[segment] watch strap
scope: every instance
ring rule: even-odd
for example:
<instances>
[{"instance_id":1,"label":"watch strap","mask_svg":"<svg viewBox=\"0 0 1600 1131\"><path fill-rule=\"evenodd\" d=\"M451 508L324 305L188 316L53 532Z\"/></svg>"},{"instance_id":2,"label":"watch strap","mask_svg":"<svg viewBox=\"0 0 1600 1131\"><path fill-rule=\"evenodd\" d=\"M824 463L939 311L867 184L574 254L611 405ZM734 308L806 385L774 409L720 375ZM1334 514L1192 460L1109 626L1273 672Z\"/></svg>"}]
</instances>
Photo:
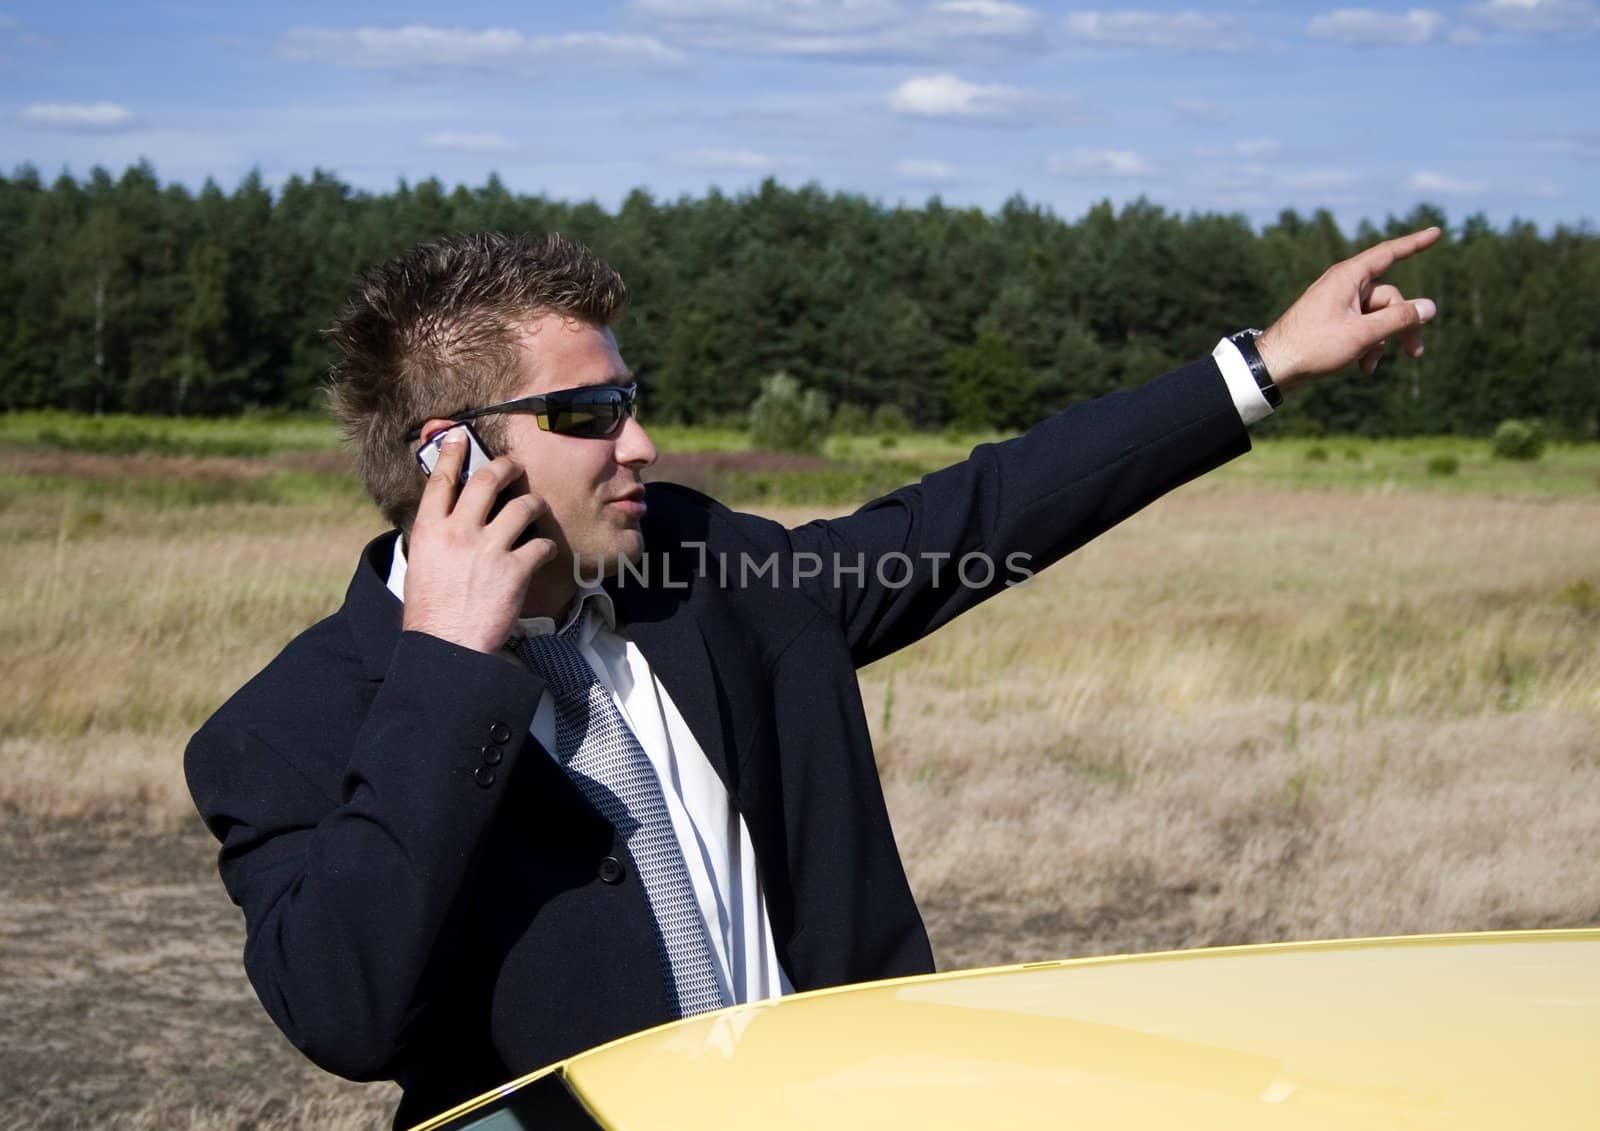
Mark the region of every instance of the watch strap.
<instances>
[{"instance_id":1,"label":"watch strap","mask_svg":"<svg viewBox=\"0 0 1600 1131\"><path fill-rule=\"evenodd\" d=\"M1255 339L1261 334L1260 330L1248 329L1231 336L1229 340L1234 344L1245 361L1255 382L1270 406L1275 409L1281 406L1283 399L1281 391L1272 379L1255 343Z\"/></svg>"}]
</instances>

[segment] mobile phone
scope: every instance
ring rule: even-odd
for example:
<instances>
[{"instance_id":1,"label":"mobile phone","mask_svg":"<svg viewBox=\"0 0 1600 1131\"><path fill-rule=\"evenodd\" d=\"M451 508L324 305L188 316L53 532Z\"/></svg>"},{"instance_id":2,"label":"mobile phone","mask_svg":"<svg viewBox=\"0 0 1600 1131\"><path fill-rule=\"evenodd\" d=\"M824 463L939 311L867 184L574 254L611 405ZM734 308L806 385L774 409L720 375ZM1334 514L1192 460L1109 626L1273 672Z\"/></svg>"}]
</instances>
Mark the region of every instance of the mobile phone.
<instances>
[{"instance_id":1,"label":"mobile phone","mask_svg":"<svg viewBox=\"0 0 1600 1131\"><path fill-rule=\"evenodd\" d=\"M465 434L468 448L457 486L464 486L471 475L492 461L481 439L469 423L463 422L441 430L424 441L415 454L424 475L431 476L439 458L444 438L452 432L460 431ZM513 487L507 487L496 499L489 512L488 521L492 521L508 499L520 493ZM514 544L519 547L538 535L536 524L530 523Z\"/></svg>"},{"instance_id":2,"label":"mobile phone","mask_svg":"<svg viewBox=\"0 0 1600 1131\"><path fill-rule=\"evenodd\" d=\"M452 433L460 431L465 434L468 446L467 456L460 473L458 486L464 486L472 474L488 464L491 460L479 436L469 423L459 423L436 433L423 442L415 454L425 476L431 476L439 458L444 439Z\"/></svg>"}]
</instances>

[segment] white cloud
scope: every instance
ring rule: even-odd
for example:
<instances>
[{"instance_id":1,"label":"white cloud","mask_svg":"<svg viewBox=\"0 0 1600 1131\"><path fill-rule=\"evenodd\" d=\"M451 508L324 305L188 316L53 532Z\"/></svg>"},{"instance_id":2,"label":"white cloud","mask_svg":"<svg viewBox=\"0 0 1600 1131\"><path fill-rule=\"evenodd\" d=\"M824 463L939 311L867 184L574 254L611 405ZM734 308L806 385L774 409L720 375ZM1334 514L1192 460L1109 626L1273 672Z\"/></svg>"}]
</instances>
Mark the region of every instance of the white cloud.
<instances>
[{"instance_id":1,"label":"white cloud","mask_svg":"<svg viewBox=\"0 0 1600 1131\"><path fill-rule=\"evenodd\" d=\"M743 170L751 171L772 169L784 164L783 160L770 155L752 151L709 148L701 148L680 152L674 155L674 160L679 164L697 168Z\"/></svg>"},{"instance_id":2,"label":"white cloud","mask_svg":"<svg viewBox=\"0 0 1600 1131\"><path fill-rule=\"evenodd\" d=\"M1488 2L1470 6L1467 10L1471 16L1502 30L1531 34L1553 34L1594 30L1600 27L1600 6L1591 0L1488 0Z\"/></svg>"},{"instance_id":3,"label":"white cloud","mask_svg":"<svg viewBox=\"0 0 1600 1131\"><path fill-rule=\"evenodd\" d=\"M1205 124L1221 124L1231 120L1233 115L1227 108L1207 100L1191 98L1179 98L1172 101L1171 105L1174 111L1188 120Z\"/></svg>"},{"instance_id":4,"label":"white cloud","mask_svg":"<svg viewBox=\"0 0 1600 1131\"><path fill-rule=\"evenodd\" d=\"M1337 10L1315 16L1307 27L1307 34L1350 46L1394 46L1419 45L1430 41L1443 24L1443 17L1439 12L1428 9L1413 9L1403 14L1354 8Z\"/></svg>"},{"instance_id":5,"label":"white cloud","mask_svg":"<svg viewBox=\"0 0 1600 1131\"><path fill-rule=\"evenodd\" d=\"M1459 27L1452 30L1446 37L1446 41L1450 46L1465 47L1477 45L1483 41L1483 35L1475 29L1468 27Z\"/></svg>"},{"instance_id":6,"label":"white cloud","mask_svg":"<svg viewBox=\"0 0 1600 1131\"><path fill-rule=\"evenodd\" d=\"M970 58L1038 49L1043 20L1035 10L1009 0L944 0L918 5L896 0L631 0L630 10L676 40L711 49L751 53L825 57L889 58Z\"/></svg>"},{"instance_id":7,"label":"white cloud","mask_svg":"<svg viewBox=\"0 0 1600 1131\"><path fill-rule=\"evenodd\" d=\"M406 71L482 69L528 73L554 65L590 66L594 64L671 65L683 62L683 53L649 36L578 32L546 36L526 36L512 29L469 30L416 25L391 28L293 28L281 38L278 51L286 57L355 68Z\"/></svg>"},{"instance_id":8,"label":"white cloud","mask_svg":"<svg viewBox=\"0 0 1600 1131\"><path fill-rule=\"evenodd\" d=\"M1322 190L1346 187L1354 184L1361 179L1359 174L1346 170L1301 170L1303 171L1280 173L1278 180L1285 188L1308 190Z\"/></svg>"},{"instance_id":9,"label":"white cloud","mask_svg":"<svg viewBox=\"0 0 1600 1131\"><path fill-rule=\"evenodd\" d=\"M1015 87L1000 85L971 83L949 73L914 77L903 82L890 93L888 100L891 109L902 115L959 120L993 120L1015 118L1029 110L1040 108L1039 100Z\"/></svg>"},{"instance_id":10,"label":"white cloud","mask_svg":"<svg viewBox=\"0 0 1600 1131\"><path fill-rule=\"evenodd\" d=\"M430 149L482 153L508 152L516 148L515 143L500 134L445 131L428 134L422 140L423 147Z\"/></svg>"},{"instance_id":11,"label":"white cloud","mask_svg":"<svg viewBox=\"0 0 1600 1131\"><path fill-rule=\"evenodd\" d=\"M1067 19L1068 32L1076 38L1113 46L1148 47L1192 51L1238 51L1249 45L1238 33L1231 18L1190 11L1168 13L1140 11L1083 11L1071 13Z\"/></svg>"},{"instance_id":12,"label":"white cloud","mask_svg":"<svg viewBox=\"0 0 1600 1131\"><path fill-rule=\"evenodd\" d=\"M896 174L905 179L922 182L946 182L955 178L955 171L951 166L943 162L930 160L905 159L898 162L895 168Z\"/></svg>"},{"instance_id":13,"label":"white cloud","mask_svg":"<svg viewBox=\"0 0 1600 1131\"><path fill-rule=\"evenodd\" d=\"M1144 177L1156 175L1157 169L1138 154L1128 150L1076 148L1067 153L1052 156L1046 164L1050 173L1062 176L1093 176Z\"/></svg>"},{"instance_id":14,"label":"white cloud","mask_svg":"<svg viewBox=\"0 0 1600 1131\"><path fill-rule=\"evenodd\" d=\"M1275 153L1282 147L1276 139L1260 138L1237 140L1228 144L1199 146L1194 149L1197 155L1210 157L1260 157Z\"/></svg>"},{"instance_id":15,"label":"white cloud","mask_svg":"<svg viewBox=\"0 0 1600 1131\"><path fill-rule=\"evenodd\" d=\"M24 124L47 128L79 130L118 130L130 127L136 121L130 110L123 105L107 102L92 103L36 103L27 106L18 113L18 119Z\"/></svg>"},{"instance_id":16,"label":"white cloud","mask_svg":"<svg viewBox=\"0 0 1600 1131\"><path fill-rule=\"evenodd\" d=\"M1412 175L1406 182L1406 188L1412 191L1456 195L1471 195L1481 193L1488 187L1482 182L1451 177L1428 171L1421 171Z\"/></svg>"},{"instance_id":17,"label":"white cloud","mask_svg":"<svg viewBox=\"0 0 1600 1131\"><path fill-rule=\"evenodd\" d=\"M936 17L950 21L951 25L965 24L970 33L989 35L1027 35L1035 31L1041 22L1037 12L1021 5L1000 0L943 0L930 6L930 10Z\"/></svg>"}]
</instances>

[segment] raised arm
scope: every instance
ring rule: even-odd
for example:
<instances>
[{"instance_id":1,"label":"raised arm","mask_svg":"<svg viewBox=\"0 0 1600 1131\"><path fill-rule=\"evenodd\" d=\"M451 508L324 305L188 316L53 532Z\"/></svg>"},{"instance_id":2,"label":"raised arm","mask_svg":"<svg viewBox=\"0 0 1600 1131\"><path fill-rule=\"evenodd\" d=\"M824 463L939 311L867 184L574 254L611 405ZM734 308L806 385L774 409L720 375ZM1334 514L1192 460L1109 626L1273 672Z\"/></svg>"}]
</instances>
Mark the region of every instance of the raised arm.
<instances>
[{"instance_id":1,"label":"raised arm","mask_svg":"<svg viewBox=\"0 0 1600 1131\"><path fill-rule=\"evenodd\" d=\"M913 642L988 597L1038 571L1177 486L1248 450L1249 441L1216 362L1208 359L1169 373L1140 388L1072 406L1012 440L978 446L967 459L869 504L845 518L809 523L790 532L793 550L821 558L812 591L843 626L858 666ZM1397 334L1412 357L1422 353L1420 327L1436 313L1430 299L1408 299L1380 278L1393 263L1425 249L1440 237L1437 227L1379 244L1328 269L1256 343L1271 377L1283 392L1357 362L1370 374L1387 338Z\"/></svg>"}]
</instances>

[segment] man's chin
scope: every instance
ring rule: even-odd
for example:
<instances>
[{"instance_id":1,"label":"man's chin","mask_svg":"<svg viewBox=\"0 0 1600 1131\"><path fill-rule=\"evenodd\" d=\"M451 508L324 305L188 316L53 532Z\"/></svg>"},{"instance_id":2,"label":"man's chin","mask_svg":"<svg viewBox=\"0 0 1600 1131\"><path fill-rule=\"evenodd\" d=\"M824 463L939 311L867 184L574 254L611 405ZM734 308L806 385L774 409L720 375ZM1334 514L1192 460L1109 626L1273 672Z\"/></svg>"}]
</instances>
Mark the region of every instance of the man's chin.
<instances>
[{"instance_id":1,"label":"man's chin","mask_svg":"<svg viewBox=\"0 0 1600 1131\"><path fill-rule=\"evenodd\" d=\"M642 536L635 531L632 537L619 539L602 552L575 556L575 561L579 566L584 577L591 578L598 577L602 579L616 577L625 562L635 565L644 557L644 542Z\"/></svg>"}]
</instances>

